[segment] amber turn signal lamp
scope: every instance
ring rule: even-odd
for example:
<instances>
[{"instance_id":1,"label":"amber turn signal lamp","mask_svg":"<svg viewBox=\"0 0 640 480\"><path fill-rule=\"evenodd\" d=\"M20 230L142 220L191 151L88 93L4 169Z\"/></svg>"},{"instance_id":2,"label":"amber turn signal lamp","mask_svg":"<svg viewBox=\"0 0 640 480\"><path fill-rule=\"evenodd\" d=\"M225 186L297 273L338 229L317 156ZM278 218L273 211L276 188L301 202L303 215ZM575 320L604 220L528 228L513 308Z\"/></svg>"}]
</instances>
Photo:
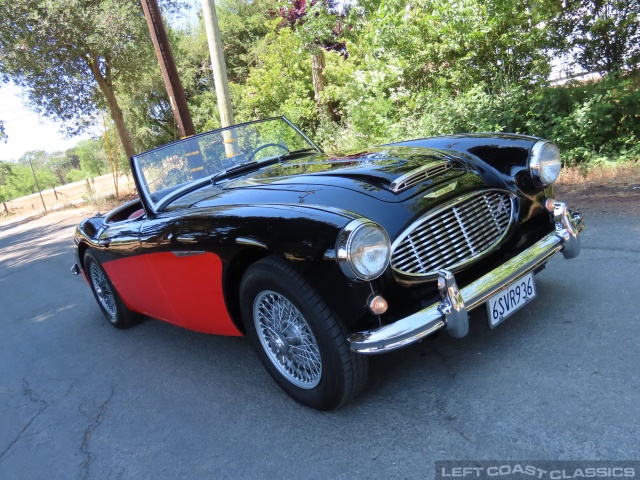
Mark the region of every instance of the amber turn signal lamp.
<instances>
[{"instance_id":1,"label":"amber turn signal lamp","mask_svg":"<svg viewBox=\"0 0 640 480\"><path fill-rule=\"evenodd\" d=\"M549 198L545 202L545 208L550 212L554 212L555 206L555 202L554 200Z\"/></svg>"},{"instance_id":2,"label":"amber turn signal lamp","mask_svg":"<svg viewBox=\"0 0 640 480\"><path fill-rule=\"evenodd\" d=\"M388 303L381 295L376 295L371 297L368 303L368 306L371 312L376 315L380 315L386 312L388 308Z\"/></svg>"}]
</instances>

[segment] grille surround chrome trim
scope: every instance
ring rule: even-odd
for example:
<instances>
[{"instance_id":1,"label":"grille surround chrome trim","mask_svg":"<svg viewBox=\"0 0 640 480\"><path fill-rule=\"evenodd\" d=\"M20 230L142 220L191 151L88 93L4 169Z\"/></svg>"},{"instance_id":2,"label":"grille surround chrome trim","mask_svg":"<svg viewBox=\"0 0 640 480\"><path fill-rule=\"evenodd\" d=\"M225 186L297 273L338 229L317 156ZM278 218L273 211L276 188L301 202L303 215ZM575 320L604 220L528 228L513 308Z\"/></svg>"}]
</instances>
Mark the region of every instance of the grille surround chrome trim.
<instances>
[{"instance_id":1,"label":"grille surround chrome trim","mask_svg":"<svg viewBox=\"0 0 640 480\"><path fill-rule=\"evenodd\" d=\"M400 283L415 283L427 281L437 278L437 271L444 268L455 273L470 264L477 261L493 252L503 241L513 227L516 207L516 195L506 190L493 188L473 191L443 204L419 218L409 225L392 243L390 264L393 272ZM497 194L510 201L510 209L508 221L501 234L487 246L481 245L480 252L460 262L441 265L425 273L413 273L397 267L398 263L406 262L418 256L415 249L408 257L403 253L405 257L399 262L395 257L397 248L413 233L421 226L429 221L448 213L455 219L453 208L474 198L492 193ZM461 230L455 233L457 243L449 242L443 254L441 249L437 254L436 258L440 255L445 255L444 259L451 257L456 250L455 246L469 233L460 224L454 227ZM486 223L470 223L474 234L481 233L480 240L489 235L486 231ZM437 226L436 237L440 237L450 230L449 226ZM426 260L425 249L429 242L423 242L418 247L421 259ZM471 210L471 217L475 221L484 213ZM420 259L414 261L420 264ZM470 216L468 210L465 215ZM478 209L476 204L474 209Z\"/></svg>"},{"instance_id":2,"label":"grille surround chrome trim","mask_svg":"<svg viewBox=\"0 0 640 480\"><path fill-rule=\"evenodd\" d=\"M443 160L443 161L433 164L426 165L413 170L397 178L389 185L389 189L394 193L398 193L426 180L436 177L450 170L454 167L454 163L449 160Z\"/></svg>"}]
</instances>

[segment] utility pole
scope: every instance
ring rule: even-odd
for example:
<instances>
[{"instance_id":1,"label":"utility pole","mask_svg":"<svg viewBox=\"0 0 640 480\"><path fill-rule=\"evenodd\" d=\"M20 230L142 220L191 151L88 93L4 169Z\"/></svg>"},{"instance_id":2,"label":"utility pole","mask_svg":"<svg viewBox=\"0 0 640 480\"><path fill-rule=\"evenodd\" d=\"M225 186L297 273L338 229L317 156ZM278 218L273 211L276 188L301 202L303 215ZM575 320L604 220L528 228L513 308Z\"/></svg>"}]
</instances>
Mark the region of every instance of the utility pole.
<instances>
[{"instance_id":1,"label":"utility pole","mask_svg":"<svg viewBox=\"0 0 640 480\"><path fill-rule=\"evenodd\" d=\"M162 73L164 81L180 136L184 138L195 134L195 130L189 110L183 88L180 81L175 63L168 40L158 5L156 0L141 0L141 2L152 40Z\"/></svg>"},{"instance_id":2,"label":"utility pole","mask_svg":"<svg viewBox=\"0 0 640 480\"><path fill-rule=\"evenodd\" d=\"M204 23L206 28L211 59L215 87L222 127L227 127L235 123L232 108L224 56L217 18L214 0L202 0L202 6ZM237 140L235 129L231 129L223 133L224 138L226 155L229 158L239 155Z\"/></svg>"},{"instance_id":3,"label":"utility pole","mask_svg":"<svg viewBox=\"0 0 640 480\"><path fill-rule=\"evenodd\" d=\"M170 47L158 5L156 0L141 0L141 2L163 78L180 136L183 139L196 134L184 92ZM187 159L193 178L202 178L207 175L198 141L186 141L184 146L188 151L185 155Z\"/></svg>"},{"instance_id":4,"label":"utility pole","mask_svg":"<svg viewBox=\"0 0 640 480\"><path fill-rule=\"evenodd\" d=\"M36 186L41 199L42 203L45 213L47 212L46 206L38 183L37 180L34 169L33 168L32 163L30 158L28 158L28 159L32 172ZM6 204L5 207L6 209Z\"/></svg>"}]
</instances>

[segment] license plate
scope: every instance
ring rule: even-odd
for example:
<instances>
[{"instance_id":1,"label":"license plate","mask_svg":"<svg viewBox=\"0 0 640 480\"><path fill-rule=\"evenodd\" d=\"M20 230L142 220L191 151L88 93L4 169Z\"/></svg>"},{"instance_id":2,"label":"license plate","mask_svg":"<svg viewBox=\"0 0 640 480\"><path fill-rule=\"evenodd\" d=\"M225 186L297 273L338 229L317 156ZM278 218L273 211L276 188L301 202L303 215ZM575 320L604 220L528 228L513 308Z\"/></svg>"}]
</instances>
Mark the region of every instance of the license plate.
<instances>
[{"instance_id":1,"label":"license plate","mask_svg":"<svg viewBox=\"0 0 640 480\"><path fill-rule=\"evenodd\" d=\"M510 315L530 301L536 296L536 290L532 272L517 281L509 285L498 293L489 298L487 305L489 322L489 326L493 328L499 324Z\"/></svg>"}]
</instances>

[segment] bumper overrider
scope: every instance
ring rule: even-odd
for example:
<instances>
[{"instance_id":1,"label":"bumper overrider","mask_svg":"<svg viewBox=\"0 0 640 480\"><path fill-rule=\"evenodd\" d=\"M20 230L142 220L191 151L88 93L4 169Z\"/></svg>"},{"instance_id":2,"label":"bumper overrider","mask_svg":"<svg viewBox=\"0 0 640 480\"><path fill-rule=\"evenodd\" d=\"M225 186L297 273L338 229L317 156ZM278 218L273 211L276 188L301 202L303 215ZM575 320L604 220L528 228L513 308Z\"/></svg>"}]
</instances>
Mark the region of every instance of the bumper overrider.
<instances>
[{"instance_id":1,"label":"bumper overrider","mask_svg":"<svg viewBox=\"0 0 640 480\"><path fill-rule=\"evenodd\" d=\"M569 210L564 203L554 202L554 213L556 228L555 233L551 233L515 257L460 290L453 274L445 269L438 272L438 287L441 297L440 301L418 312L377 329L350 334L348 340L352 351L364 354L378 354L398 349L420 340L442 329L446 329L451 336L457 338L465 336L469 329L468 312L486 302L489 298L520 278L533 271L558 252L562 252L566 259L575 258L580 252L580 233L585 226L581 214Z\"/></svg>"}]
</instances>

